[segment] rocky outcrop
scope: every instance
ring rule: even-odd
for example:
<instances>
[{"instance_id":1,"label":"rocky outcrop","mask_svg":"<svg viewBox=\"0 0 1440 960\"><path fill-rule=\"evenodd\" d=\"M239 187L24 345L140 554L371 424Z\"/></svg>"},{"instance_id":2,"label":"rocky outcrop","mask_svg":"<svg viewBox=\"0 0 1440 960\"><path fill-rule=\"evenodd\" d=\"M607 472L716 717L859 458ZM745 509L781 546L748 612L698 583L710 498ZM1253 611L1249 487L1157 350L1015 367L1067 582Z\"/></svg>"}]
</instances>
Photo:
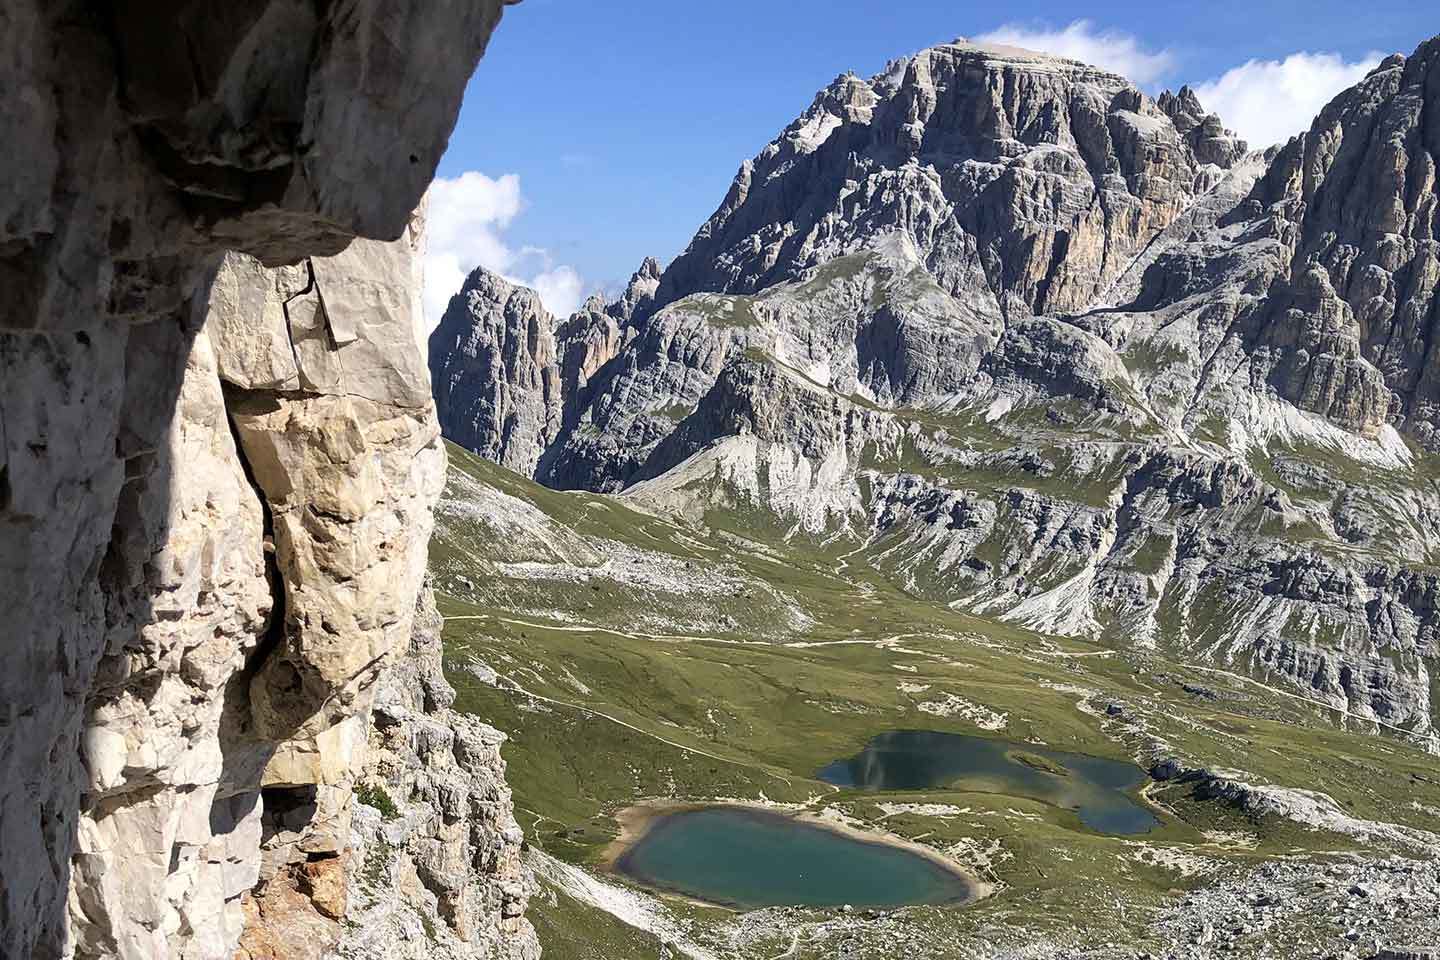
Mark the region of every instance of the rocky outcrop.
<instances>
[{"instance_id":1,"label":"rocky outcrop","mask_svg":"<svg viewBox=\"0 0 1440 960\"><path fill-rule=\"evenodd\" d=\"M1330 103L1307 131L1280 151L1257 192L1289 254L1286 274L1274 290L1258 336L1266 345L1286 348L1269 375L1278 390L1289 399L1359 431L1372 433L1382 424L1395 423L1435 448L1440 427L1440 358L1432 345L1440 318L1440 184L1436 184L1440 137L1433 118L1440 99L1440 40L1423 43L1411 57L1390 56L1362 82Z\"/></svg>"},{"instance_id":2,"label":"rocky outcrop","mask_svg":"<svg viewBox=\"0 0 1440 960\"><path fill-rule=\"evenodd\" d=\"M625 292L617 303L611 306L611 312L623 322L628 323L649 312L659 288L662 272L660 265L654 258L647 257L628 282Z\"/></svg>"},{"instance_id":3,"label":"rocky outcrop","mask_svg":"<svg viewBox=\"0 0 1440 960\"><path fill-rule=\"evenodd\" d=\"M442 667L441 621L428 590L423 591L407 656L388 672L379 687L350 845L349 925L335 955L361 960L487 957L496 960L535 960L540 954L535 932L523 915L533 882L521 864L522 834L513 817L500 747L505 735L473 718L450 710L456 694L445 680Z\"/></svg>"},{"instance_id":4,"label":"rocky outcrop","mask_svg":"<svg viewBox=\"0 0 1440 960\"><path fill-rule=\"evenodd\" d=\"M1169 118L1197 161L1202 164L1211 164L1228 170L1241 160L1245 153L1245 144L1224 128L1222 119L1216 114L1207 112L1192 89L1183 85L1177 93L1165 91L1156 99L1156 106Z\"/></svg>"},{"instance_id":5,"label":"rocky outcrop","mask_svg":"<svg viewBox=\"0 0 1440 960\"><path fill-rule=\"evenodd\" d=\"M875 407L842 397L789 368L739 355L728 362L695 411L656 447L627 490L629 498L697 518L713 507L762 508L815 537L847 526L864 507L857 480L868 461L894 455L901 449L905 428L893 417Z\"/></svg>"},{"instance_id":6,"label":"rocky outcrop","mask_svg":"<svg viewBox=\"0 0 1440 960\"><path fill-rule=\"evenodd\" d=\"M614 491L635 480L658 444L696 409L728 361L758 350L825 389L891 403L919 404L949 395L971 380L1000 329L945 293L915 264L876 253L840 258L802 281L778 285L756 296L694 295L637 320L625 318L625 299L602 308L596 298L555 330L563 416L530 473L550 486ZM466 382L460 377L435 381L442 426L452 439L466 437L470 427L463 419L452 426L445 413L477 390L499 392L518 388ZM432 362L451 372L462 363L449 348L456 335L447 330L432 337ZM512 463L511 447L493 454L493 444L477 450L500 463Z\"/></svg>"},{"instance_id":7,"label":"rocky outcrop","mask_svg":"<svg viewBox=\"0 0 1440 960\"><path fill-rule=\"evenodd\" d=\"M512 284L482 268L477 268L450 304L430 340L430 361L439 416L454 441L520 472L531 473L544 448L558 430L561 413L561 379L557 361L554 321L535 292Z\"/></svg>"},{"instance_id":8,"label":"rocky outcrop","mask_svg":"<svg viewBox=\"0 0 1440 960\"><path fill-rule=\"evenodd\" d=\"M640 472L641 479L662 474L713 443L726 437L751 436L764 443L785 445L807 460L818 462L837 453L858 463L867 445L882 443L890 447L898 443L901 429L894 418L877 409L852 402L818 386L801 375L774 364L748 359L742 355L728 363L696 409L662 442Z\"/></svg>"},{"instance_id":9,"label":"rocky outcrop","mask_svg":"<svg viewBox=\"0 0 1440 960\"><path fill-rule=\"evenodd\" d=\"M277 2L216 6L176 0L138 10L22 0L0 12L6 103L0 110L0 138L26 158L0 193L0 568L12 630L0 697L0 956L227 957L242 933L244 893L265 873L293 869L312 892L336 888L332 850L342 849L350 750L364 743L364 713L380 666L408 631L442 459L416 344L411 213L433 174L470 74L500 16L501 0L446 7L361 0L318 7ZM399 241L399 247L351 246L357 236ZM262 275L258 266L300 262L310 265ZM226 249L255 258L219 264ZM397 269L371 285L355 277ZM322 891L306 902L336 904Z\"/></svg>"}]
</instances>

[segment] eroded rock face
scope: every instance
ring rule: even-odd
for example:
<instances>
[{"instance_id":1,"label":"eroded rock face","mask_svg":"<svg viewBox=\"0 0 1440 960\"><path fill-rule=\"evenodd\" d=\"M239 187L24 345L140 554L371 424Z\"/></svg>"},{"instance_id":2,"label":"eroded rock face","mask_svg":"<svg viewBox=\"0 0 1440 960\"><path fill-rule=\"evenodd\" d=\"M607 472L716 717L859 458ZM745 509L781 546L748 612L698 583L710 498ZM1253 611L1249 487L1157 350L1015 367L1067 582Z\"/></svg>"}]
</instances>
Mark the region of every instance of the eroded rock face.
<instances>
[{"instance_id":1,"label":"eroded rock face","mask_svg":"<svg viewBox=\"0 0 1440 960\"><path fill-rule=\"evenodd\" d=\"M356 241L339 255L272 272L244 255L226 255L189 357L169 435L159 445L171 486L142 485L131 508L155 538L135 537L136 560L111 566L141 578L124 586L149 602L114 631L92 692L83 742L90 783L80 810L80 836L71 889L71 949L76 957L225 956L245 928L248 943L293 940L280 932L299 924L316 951L335 941L344 904L325 891L344 888L352 785L365 748L369 704L382 667L406 644L423 574L433 506L443 483L444 459L419 352L419 312L413 300L423 221L416 219L399 242Z\"/></svg>"},{"instance_id":2,"label":"eroded rock face","mask_svg":"<svg viewBox=\"0 0 1440 960\"><path fill-rule=\"evenodd\" d=\"M108 581L111 591L144 605L118 614L89 695L81 748L87 776L70 883L71 949L77 957L162 957L172 955L179 927L190 927L189 946L197 955L224 956L242 927L238 897L258 880L262 820L257 777L268 751L260 742L237 744L233 737L246 693L241 674L265 634L274 607L264 552L265 509L247 479L231 435L213 349L203 332L192 345L173 422L155 450L173 484L129 484L116 523L131 534L111 546L109 569L127 582Z\"/></svg>"},{"instance_id":3,"label":"eroded rock face","mask_svg":"<svg viewBox=\"0 0 1440 960\"><path fill-rule=\"evenodd\" d=\"M701 291L751 293L843 254L873 248L881 235L911 250L947 292L976 301L980 310L1014 316L1073 311L1095 299L1133 256L1244 153L1243 145L1222 130L1210 138L1191 136L1198 121L1186 116L1181 130L1166 111L1121 78L1077 62L961 40L924 51L868 80L844 75L820 93L812 107L754 159L744 164L723 204L661 280L657 301L662 304Z\"/></svg>"},{"instance_id":4,"label":"eroded rock face","mask_svg":"<svg viewBox=\"0 0 1440 960\"><path fill-rule=\"evenodd\" d=\"M534 291L514 285L482 268L474 271L452 301L430 340L430 360L440 418L459 443L522 473L529 473L558 428L561 414L561 383L553 319Z\"/></svg>"},{"instance_id":5,"label":"eroded rock face","mask_svg":"<svg viewBox=\"0 0 1440 960\"><path fill-rule=\"evenodd\" d=\"M0 106L0 136L21 158L0 196L0 572L11 629L0 706L0 956L223 957L235 946L243 919L240 898L262 869L262 778L321 790L306 744L328 737L364 744L364 725L342 715L361 711L382 657L407 635L440 458L412 325L413 274L387 277L373 289L325 271L371 270L341 258L308 270L288 267L259 290L236 278L227 322L209 324L211 279L226 248L274 265L339 254L356 237L401 238L443 149L468 78L500 16L501 0L444 6L347 0L322 7L272 0L221 6L180 0L100 12L85 4L18 1L0 11L5 106ZM320 451L351 462L322 468L296 447L321 437ZM385 586L377 602L340 578L353 573L359 583ZM412 248L373 255L413 262ZM344 784L337 768L323 786Z\"/></svg>"},{"instance_id":6,"label":"eroded rock face","mask_svg":"<svg viewBox=\"0 0 1440 960\"><path fill-rule=\"evenodd\" d=\"M496 960L535 960L541 955L535 932L523 915L534 882L521 865L522 832L514 820L500 747L505 735L473 718L450 710L456 695L443 676L440 620L427 587L421 595L407 654L379 684L359 797L379 805L358 807L351 836L350 925L335 954L355 960L492 958Z\"/></svg>"},{"instance_id":7,"label":"eroded rock face","mask_svg":"<svg viewBox=\"0 0 1440 960\"><path fill-rule=\"evenodd\" d=\"M1434 448L1440 426L1440 359L1429 345L1440 319L1440 184L1436 184L1440 137L1433 120L1440 100L1440 40L1423 43L1411 57L1390 56L1360 84L1330 102L1306 133L1291 141L1276 158L1256 194L1266 202L1289 255L1287 280L1274 291L1262 336L1266 342L1290 347L1270 376L1279 391L1299 405L1371 434L1383 423L1397 423Z\"/></svg>"}]
</instances>

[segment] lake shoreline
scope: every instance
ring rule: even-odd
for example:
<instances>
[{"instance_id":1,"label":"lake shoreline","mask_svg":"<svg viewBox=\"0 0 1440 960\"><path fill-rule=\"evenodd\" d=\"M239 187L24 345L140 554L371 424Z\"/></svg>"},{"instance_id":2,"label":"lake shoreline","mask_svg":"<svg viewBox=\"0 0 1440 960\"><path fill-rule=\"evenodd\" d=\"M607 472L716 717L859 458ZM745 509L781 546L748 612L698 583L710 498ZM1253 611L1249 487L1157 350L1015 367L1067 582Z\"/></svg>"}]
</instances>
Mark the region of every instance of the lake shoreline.
<instances>
[{"instance_id":1,"label":"lake shoreline","mask_svg":"<svg viewBox=\"0 0 1440 960\"><path fill-rule=\"evenodd\" d=\"M707 809L728 809L765 814L829 832L855 841L897 849L922 858L963 883L969 895L951 905L967 906L992 896L995 891L994 885L982 879L937 849L882 830L866 829L829 818L808 808L798 809L757 801L729 800L711 802L658 799L640 801L611 815L620 827L620 832L604 850L597 865L600 869L638 883L642 882L621 869L622 861L659 823L676 814ZM665 896L675 896L704 906L744 912L731 905L710 901L664 889Z\"/></svg>"},{"instance_id":2,"label":"lake shoreline","mask_svg":"<svg viewBox=\"0 0 1440 960\"><path fill-rule=\"evenodd\" d=\"M1152 806L1144 801L1142 789L1151 779L1146 771L1132 760L1120 760L1004 738L921 729L899 729L875 735L855 755L830 762L815 773L817 779L840 788L868 792L905 792L959 789L1027 798L1074 814L1085 828L1107 836L1142 836L1163 825Z\"/></svg>"}]
</instances>

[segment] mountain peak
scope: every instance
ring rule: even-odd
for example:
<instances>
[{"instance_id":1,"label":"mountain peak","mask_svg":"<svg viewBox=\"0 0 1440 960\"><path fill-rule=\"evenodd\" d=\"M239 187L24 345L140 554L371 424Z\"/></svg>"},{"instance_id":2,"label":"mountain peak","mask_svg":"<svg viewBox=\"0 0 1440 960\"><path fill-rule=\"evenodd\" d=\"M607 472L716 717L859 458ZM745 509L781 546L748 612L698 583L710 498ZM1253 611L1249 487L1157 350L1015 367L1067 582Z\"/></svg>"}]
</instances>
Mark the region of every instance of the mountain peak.
<instances>
[{"instance_id":1,"label":"mountain peak","mask_svg":"<svg viewBox=\"0 0 1440 960\"><path fill-rule=\"evenodd\" d=\"M938 45L928 50L945 50L962 55L979 57L987 60L1017 63L1042 63L1078 65L1088 70L1101 70L1080 61L1050 53L1007 44L971 40L965 37L958 37L948 43Z\"/></svg>"},{"instance_id":2,"label":"mountain peak","mask_svg":"<svg viewBox=\"0 0 1440 960\"><path fill-rule=\"evenodd\" d=\"M658 261L653 257L646 257L641 265L631 277L624 292L616 302L609 305L608 311L620 321L627 322L646 310L653 301L662 275L662 269Z\"/></svg>"},{"instance_id":3,"label":"mountain peak","mask_svg":"<svg viewBox=\"0 0 1440 960\"><path fill-rule=\"evenodd\" d=\"M1435 170L1440 44L1393 61L1329 103L1308 132L1274 153L1251 155L1189 87L1153 99L1119 77L1062 59L957 42L897 60L870 81L845 73L740 171L720 208L657 281L648 262L632 283L656 295L638 314L585 315L565 323L549 374L528 365L498 390L518 413L493 432L539 482L615 493L707 523L711 515L824 538L852 536L946 602L1051 631L1138 643L1221 646L1309 696L1428 735L1433 671L1409 666L1436 648L1435 607L1440 504L1421 445L1440 450L1440 213ZM1257 631L1253 610L1285 611Z\"/></svg>"},{"instance_id":4,"label":"mountain peak","mask_svg":"<svg viewBox=\"0 0 1440 960\"><path fill-rule=\"evenodd\" d=\"M831 259L887 244L899 233L949 292L980 298L979 309L997 315L1079 311L1102 291L1126 262L1244 154L1244 145L1201 109L1192 92L1164 109L1120 76L1071 60L1002 45L973 43L962 39L894 61L867 82L848 72L820 91L809 108L739 171L725 201L661 279L657 305L701 291L747 293L799 276Z\"/></svg>"}]
</instances>

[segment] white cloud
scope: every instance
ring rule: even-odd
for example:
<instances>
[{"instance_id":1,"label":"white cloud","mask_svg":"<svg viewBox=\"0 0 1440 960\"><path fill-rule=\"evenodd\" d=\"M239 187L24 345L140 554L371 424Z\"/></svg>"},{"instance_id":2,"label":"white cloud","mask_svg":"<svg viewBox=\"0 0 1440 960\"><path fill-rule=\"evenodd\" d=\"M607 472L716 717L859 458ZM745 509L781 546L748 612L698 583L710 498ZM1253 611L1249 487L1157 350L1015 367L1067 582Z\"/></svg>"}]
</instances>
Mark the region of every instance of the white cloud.
<instances>
[{"instance_id":1,"label":"white cloud","mask_svg":"<svg viewBox=\"0 0 1440 960\"><path fill-rule=\"evenodd\" d=\"M547 308L558 317L567 317L578 309L584 298L584 285L581 277L572 267L561 265L536 275L530 284L540 295Z\"/></svg>"},{"instance_id":2,"label":"white cloud","mask_svg":"<svg viewBox=\"0 0 1440 960\"><path fill-rule=\"evenodd\" d=\"M452 296L460 290L468 274L479 265L536 290L549 311L562 318L571 314L581 302L584 285L581 276L569 266L555 264L546 249L532 246L512 247L503 235L525 206L518 175L510 173L495 179L473 170L454 178L436 178L429 192L424 300L425 317L431 329L438 323Z\"/></svg>"},{"instance_id":3,"label":"white cloud","mask_svg":"<svg viewBox=\"0 0 1440 960\"><path fill-rule=\"evenodd\" d=\"M1233 129L1255 149L1286 141L1292 136L1308 128L1316 115L1336 94L1358 82L1379 63L1382 55L1373 53L1358 62L1348 63L1338 54L1299 52L1280 60L1251 60L1228 71L1219 77L1195 86L1195 91L1206 110L1218 113L1225 125Z\"/></svg>"},{"instance_id":4,"label":"white cloud","mask_svg":"<svg viewBox=\"0 0 1440 960\"><path fill-rule=\"evenodd\" d=\"M1351 63L1338 54L1301 51L1279 60L1251 60L1203 83L1192 85L1205 108L1218 114L1227 127L1235 130L1254 149L1280 143L1308 128L1315 116L1336 94L1359 81L1380 62L1381 54L1373 52ZM1076 59L1120 74L1145 87L1173 77L1178 62L1169 49L1148 50L1135 35L1111 29L1097 29L1092 20L1078 19L1061 28L1040 24L1008 23L973 39L979 42L1011 45Z\"/></svg>"},{"instance_id":5,"label":"white cloud","mask_svg":"<svg viewBox=\"0 0 1440 960\"><path fill-rule=\"evenodd\" d=\"M1125 32L1108 29L1097 31L1091 20L1079 19L1058 30L1042 25L1031 26L1015 23L1007 23L994 30L974 38L977 42L1009 45L1077 60L1120 74L1138 85L1147 85L1170 74L1175 66L1175 57L1167 50L1152 51L1144 49L1136 37Z\"/></svg>"}]
</instances>

